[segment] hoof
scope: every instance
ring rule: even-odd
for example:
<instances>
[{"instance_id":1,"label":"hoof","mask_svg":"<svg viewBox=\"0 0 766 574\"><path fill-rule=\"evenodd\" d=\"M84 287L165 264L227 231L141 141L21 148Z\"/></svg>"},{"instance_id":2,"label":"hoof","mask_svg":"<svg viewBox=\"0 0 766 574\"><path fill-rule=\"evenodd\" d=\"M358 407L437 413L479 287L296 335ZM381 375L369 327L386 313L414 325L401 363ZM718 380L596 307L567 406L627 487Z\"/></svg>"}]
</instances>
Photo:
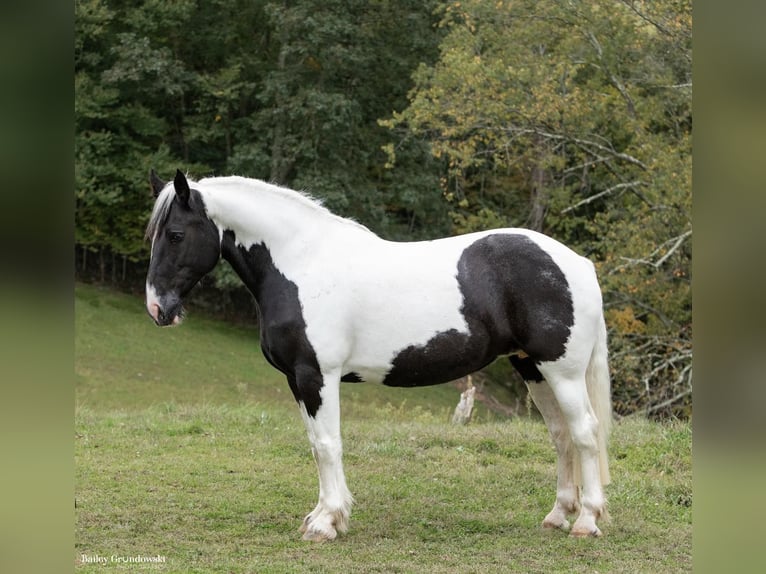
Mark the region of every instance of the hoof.
<instances>
[{"instance_id":1,"label":"hoof","mask_svg":"<svg viewBox=\"0 0 766 574\"><path fill-rule=\"evenodd\" d=\"M308 529L303 532L302 540L306 541L317 542L326 542L334 540L337 535L335 529L330 532L324 532L312 529Z\"/></svg>"},{"instance_id":2,"label":"hoof","mask_svg":"<svg viewBox=\"0 0 766 574\"><path fill-rule=\"evenodd\" d=\"M333 541L337 536L337 532L333 524L323 529L319 523L320 521L311 513L306 516L299 530L302 535L302 539L306 541L320 542Z\"/></svg>"},{"instance_id":3,"label":"hoof","mask_svg":"<svg viewBox=\"0 0 766 574\"><path fill-rule=\"evenodd\" d=\"M568 531L570 526L567 520L556 521L550 520L546 518L542 523L543 529L550 531L555 530Z\"/></svg>"},{"instance_id":4,"label":"hoof","mask_svg":"<svg viewBox=\"0 0 766 574\"><path fill-rule=\"evenodd\" d=\"M592 537L597 538L602 536L602 533L598 527L594 527L590 529L579 529L573 528L571 532L570 531L570 536L576 538L583 538Z\"/></svg>"},{"instance_id":5,"label":"hoof","mask_svg":"<svg viewBox=\"0 0 766 574\"><path fill-rule=\"evenodd\" d=\"M563 505L557 502L553 509L545 517L542 523L542 527L547 530L554 530L568 531L570 527L570 523L567 519L567 515L575 512L576 508L574 504L570 506Z\"/></svg>"},{"instance_id":6,"label":"hoof","mask_svg":"<svg viewBox=\"0 0 766 574\"><path fill-rule=\"evenodd\" d=\"M300 528L299 527L299 531L302 535L306 533L309 527L309 525L312 519L312 514L308 514L304 519Z\"/></svg>"}]
</instances>

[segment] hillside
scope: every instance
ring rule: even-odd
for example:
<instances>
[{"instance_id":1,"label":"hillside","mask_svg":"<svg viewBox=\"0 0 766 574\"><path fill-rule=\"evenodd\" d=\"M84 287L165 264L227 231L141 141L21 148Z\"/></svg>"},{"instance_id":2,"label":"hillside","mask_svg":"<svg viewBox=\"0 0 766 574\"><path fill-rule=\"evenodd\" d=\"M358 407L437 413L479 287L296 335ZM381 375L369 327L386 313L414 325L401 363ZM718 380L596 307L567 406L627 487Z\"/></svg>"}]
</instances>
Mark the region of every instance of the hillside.
<instances>
[{"instance_id":1,"label":"hillside","mask_svg":"<svg viewBox=\"0 0 766 574\"><path fill-rule=\"evenodd\" d=\"M346 474L356 501L349 533L328 545L302 543L297 526L316 502L316 473L303 426L283 377L266 364L258 349L255 329L223 323L191 313L181 327L158 330L144 314L142 299L80 284L75 291L75 369L76 373L75 452L75 564L78 572L104 571L92 558L159 557L162 563L108 564L138 572L518 572L679 572L691 569L691 424L659 424L640 419L624 419L615 426L611 450L613 484L607 487L611 520L602 523L603 539L575 540L560 532L544 532L539 525L553 501L555 490L555 456L544 426L534 416L502 421L482 410L467 427L447 422L458 397L458 390L449 386L410 390L355 384L344 386L342 402Z\"/></svg>"}]
</instances>

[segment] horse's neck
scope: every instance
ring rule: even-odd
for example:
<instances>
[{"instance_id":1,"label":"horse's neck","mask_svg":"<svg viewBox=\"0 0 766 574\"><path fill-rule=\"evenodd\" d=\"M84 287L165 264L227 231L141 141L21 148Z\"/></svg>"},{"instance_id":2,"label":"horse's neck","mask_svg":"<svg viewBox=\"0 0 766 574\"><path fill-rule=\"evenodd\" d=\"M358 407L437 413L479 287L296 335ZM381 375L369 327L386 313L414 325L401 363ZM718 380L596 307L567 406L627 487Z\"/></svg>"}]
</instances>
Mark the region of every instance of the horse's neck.
<instances>
[{"instance_id":1,"label":"horse's neck","mask_svg":"<svg viewBox=\"0 0 766 574\"><path fill-rule=\"evenodd\" d=\"M358 244L360 238L377 239L374 235L361 225L338 217L306 198L288 190L282 190L268 184L228 177L224 182L206 184L202 191L208 215L219 228L222 239L222 254L263 307L268 302L261 300L262 288L268 274L276 272L289 276L300 273L328 241L335 241L339 250L343 245Z\"/></svg>"},{"instance_id":2,"label":"horse's neck","mask_svg":"<svg viewBox=\"0 0 766 574\"><path fill-rule=\"evenodd\" d=\"M222 232L227 231L233 232L236 238L236 243L247 249L254 245L263 244L271 250L285 250L297 242L304 243L311 237L321 234L332 219L331 215L320 207L297 195L293 196L288 190L281 190L269 184L229 178L225 181L209 185L209 191L203 195L208 214Z\"/></svg>"}]
</instances>

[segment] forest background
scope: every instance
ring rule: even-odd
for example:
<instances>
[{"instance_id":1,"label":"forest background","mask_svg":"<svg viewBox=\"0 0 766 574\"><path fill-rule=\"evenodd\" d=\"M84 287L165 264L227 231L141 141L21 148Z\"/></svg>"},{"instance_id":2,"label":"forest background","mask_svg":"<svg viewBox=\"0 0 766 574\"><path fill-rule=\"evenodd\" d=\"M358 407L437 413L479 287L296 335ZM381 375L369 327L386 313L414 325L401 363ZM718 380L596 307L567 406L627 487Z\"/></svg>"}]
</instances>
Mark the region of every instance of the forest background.
<instances>
[{"instance_id":1,"label":"forest background","mask_svg":"<svg viewBox=\"0 0 766 574\"><path fill-rule=\"evenodd\" d=\"M595 262L603 288L610 342L615 410L621 416L639 411L653 418L690 417L692 398L691 255L692 8L690 0L495 1L373 0L303 0L279 2L233 0L123 1L79 0L75 5L75 247L77 277L141 291L149 255L143 232L151 207L147 173L152 166L166 179L179 168L196 178L233 174L259 178L310 192L336 213L358 220L389 240L420 240L500 226L524 226L548 233ZM194 304L230 317L245 304L254 318L255 308L229 268L222 264L198 292ZM486 376L520 394L523 388L509 370L493 376L491 368Z\"/></svg>"}]
</instances>

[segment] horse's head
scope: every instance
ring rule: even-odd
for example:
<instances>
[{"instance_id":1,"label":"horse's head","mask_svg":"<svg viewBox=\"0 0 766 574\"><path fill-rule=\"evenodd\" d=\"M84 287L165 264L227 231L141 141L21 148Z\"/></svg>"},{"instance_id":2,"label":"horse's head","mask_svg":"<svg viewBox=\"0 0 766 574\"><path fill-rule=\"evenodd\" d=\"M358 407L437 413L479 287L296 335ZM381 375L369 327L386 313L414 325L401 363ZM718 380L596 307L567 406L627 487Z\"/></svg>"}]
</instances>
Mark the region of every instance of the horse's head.
<instances>
[{"instance_id":1,"label":"horse's head","mask_svg":"<svg viewBox=\"0 0 766 574\"><path fill-rule=\"evenodd\" d=\"M214 268L220 256L220 238L218 229L207 215L202 197L197 190L190 189L187 179L179 169L172 184L165 184L152 170L150 178L156 202L147 230L147 238L152 240L151 257L146 284L146 309L157 325L164 326L180 323L183 299L200 279Z\"/></svg>"}]
</instances>

